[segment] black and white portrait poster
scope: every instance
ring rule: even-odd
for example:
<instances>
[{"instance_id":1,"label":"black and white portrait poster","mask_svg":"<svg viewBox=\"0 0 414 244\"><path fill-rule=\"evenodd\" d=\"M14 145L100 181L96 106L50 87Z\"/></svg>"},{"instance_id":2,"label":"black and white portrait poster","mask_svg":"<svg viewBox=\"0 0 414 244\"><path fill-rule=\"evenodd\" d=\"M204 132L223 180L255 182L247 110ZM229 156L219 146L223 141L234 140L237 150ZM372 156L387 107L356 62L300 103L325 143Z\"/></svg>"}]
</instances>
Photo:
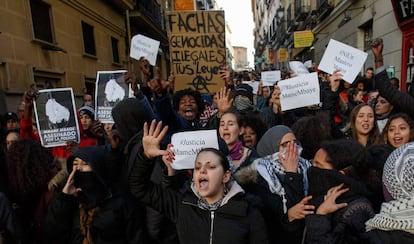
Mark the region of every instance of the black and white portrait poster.
<instances>
[{"instance_id":1,"label":"black and white portrait poster","mask_svg":"<svg viewBox=\"0 0 414 244\"><path fill-rule=\"evenodd\" d=\"M96 119L98 119L103 123L113 123L113 119L111 113L113 107L118 103L129 96L129 89L127 85L124 80L124 75L126 72L126 70L120 70L116 71L97 71L96 90L95 100L96 102L95 108L96 112Z\"/></svg>"},{"instance_id":2,"label":"black and white portrait poster","mask_svg":"<svg viewBox=\"0 0 414 244\"><path fill-rule=\"evenodd\" d=\"M78 122L76 112L73 92L72 88L58 88L54 89L39 90L39 95L34 104L36 120L40 135L41 142L44 147L65 146L67 141L74 141L78 143L80 142L80 135Z\"/></svg>"}]
</instances>

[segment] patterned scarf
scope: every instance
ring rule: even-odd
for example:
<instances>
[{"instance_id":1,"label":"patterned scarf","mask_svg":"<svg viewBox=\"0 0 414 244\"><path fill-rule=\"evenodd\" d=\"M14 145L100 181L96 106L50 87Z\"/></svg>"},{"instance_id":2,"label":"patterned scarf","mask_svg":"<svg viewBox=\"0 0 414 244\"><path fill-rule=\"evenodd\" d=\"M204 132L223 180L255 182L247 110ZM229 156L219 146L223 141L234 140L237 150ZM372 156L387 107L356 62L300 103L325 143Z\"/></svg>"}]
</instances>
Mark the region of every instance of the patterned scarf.
<instances>
[{"instance_id":1,"label":"patterned scarf","mask_svg":"<svg viewBox=\"0 0 414 244\"><path fill-rule=\"evenodd\" d=\"M241 140L238 140L231 150L230 151L229 154L233 161L234 160L238 160L242 158L243 154L243 145Z\"/></svg>"},{"instance_id":2,"label":"patterned scarf","mask_svg":"<svg viewBox=\"0 0 414 244\"><path fill-rule=\"evenodd\" d=\"M218 209L221 205L223 200L223 198L222 198L215 202L211 204L207 203L203 198L198 198L198 203L197 203L199 208L210 211L214 211Z\"/></svg>"},{"instance_id":3,"label":"patterned scarf","mask_svg":"<svg viewBox=\"0 0 414 244\"><path fill-rule=\"evenodd\" d=\"M383 203L381 209L380 213L375 215L374 217L366 222L366 229L367 231L375 229L379 229L388 231L392 230L396 230L405 231L414 234L414 199L403 199L401 200L395 200L388 202Z\"/></svg>"},{"instance_id":4,"label":"patterned scarf","mask_svg":"<svg viewBox=\"0 0 414 244\"><path fill-rule=\"evenodd\" d=\"M268 183L269 189L273 194L276 194L282 197L284 213L288 212L286 204L287 201L285 197L285 191L280 181L278 176L284 176L285 172L283 167L278 157L279 152L260 158L254 161L254 163L258 172L266 181ZM298 168L298 173L303 175L303 179L304 193L305 197L307 195L308 183L306 171L311 166L310 162L303 158L299 157Z\"/></svg>"}]
</instances>

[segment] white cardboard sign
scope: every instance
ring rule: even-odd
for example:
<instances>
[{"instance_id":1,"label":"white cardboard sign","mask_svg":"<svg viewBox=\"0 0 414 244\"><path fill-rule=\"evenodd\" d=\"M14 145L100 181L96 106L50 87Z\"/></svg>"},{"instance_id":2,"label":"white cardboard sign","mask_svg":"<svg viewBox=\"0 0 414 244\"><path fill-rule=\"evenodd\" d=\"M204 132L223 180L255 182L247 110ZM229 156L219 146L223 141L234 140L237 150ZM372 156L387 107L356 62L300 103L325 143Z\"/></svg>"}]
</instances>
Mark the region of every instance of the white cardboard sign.
<instances>
[{"instance_id":1,"label":"white cardboard sign","mask_svg":"<svg viewBox=\"0 0 414 244\"><path fill-rule=\"evenodd\" d=\"M318 68L319 69L328 73L331 74L337 69L339 69L343 75L343 79L348 82L352 84L359 73L365 62L368 54L360 50L335 40L331 39L323 56Z\"/></svg>"},{"instance_id":2,"label":"white cardboard sign","mask_svg":"<svg viewBox=\"0 0 414 244\"><path fill-rule=\"evenodd\" d=\"M281 74L280 70L275 70L277 71L267 71L261 72L262 85L265 86L273 86L277 81L281 80Z\"/></svg>"},{"instance_id":3,"label":"white cardboard sign","mask_svg":"<svg viewBox=\"0 0 414 244\"><path fill-rule=\"evenodd\" d=\"M298 61L292 61L288 63L291 70L293 70L294 74L297 76L303 75L305 74L309 74L309 72L308 70L302 62Z\"/></svg>"},{"instance_id":4,"label":"white cardboard sign","mask_svg":"<svg viewBox=\"0 0 414 244\"><path fill-rule=\"evenodd\" d=\"M316 72L310 73L310 74L298 76L290 79L284 80L278 82L281 92L280 97L281 107L282 111L284 111L316 104L320 104L320 91L318 77Z\"/></svg>"},{"instance_id":5,"label":"white cardboard sign","mask_svg":"<svg viewBox=\"0 0 414 244\"><path fill-rule=\"evenodd\" d=\"M177 170L182 169L193 169L194 167L196 157L199 151L204 148L214 148L218 149L218 139L216 130L201 130L197 131L180 132L173 134L171 139L172 149L175 155L175 159L172 164L172 167Z\"/></svg>"},{"instance_id":6,"label":"white cardboard sign","mask_svg":"<svg viewBox=\"0 0 414 244\"><path fill-rule=\"evenodd\" d=\"M158 41L142 35L138 34L133 37L131 41L130 56L131 57L138 60L142 57L146 58L149 62L151 65L155 66L160 42Z\"/></svg>"}]
</instances>

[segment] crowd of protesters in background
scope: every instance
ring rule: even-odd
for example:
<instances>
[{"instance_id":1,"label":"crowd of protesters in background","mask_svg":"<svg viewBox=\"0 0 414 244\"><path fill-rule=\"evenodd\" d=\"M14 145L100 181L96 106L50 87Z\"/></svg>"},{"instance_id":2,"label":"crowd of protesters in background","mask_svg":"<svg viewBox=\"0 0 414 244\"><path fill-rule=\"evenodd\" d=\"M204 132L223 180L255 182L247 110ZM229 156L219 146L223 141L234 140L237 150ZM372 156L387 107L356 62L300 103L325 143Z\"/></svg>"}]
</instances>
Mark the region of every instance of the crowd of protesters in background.
<instances>
[{"instance_id":1,"label":"crowd of protesters in background","mask_svg":"<svg viewBox=\"0 0 414 244\"><path fill-rule=\"evenodd\" d=\"M174 91L174 74L170 75L166 80L160 79L159 72L150 72L149 62L142 58L139 63L142 80L138 80L132 72L124 74L124 81L131 86L135 97L123 100L112 108L113 123L102 123L95 119L95 110L92 95L86 93L77 111L81 142L68 141L66 146L43 148L41 144L33 115L34 103L38 93L32 88L25 92L16 112L8 112L1 117L0 184L0 243L182 243L410 243L414 243L414 97L399 90L399 79L387 76L382 56L383 42L378 38L371 45L375 61L373 68L369 68L351 84L344 81L339 70L330 75L314 68L319 78L321 103L315 106L305 107L285 111L281 110L281 88L277 85L265 86L254 71L244 74L234 73L224 68L220 71L224 85L215 94L203 94L191 88ZM193 169L176 171L172 166L175 156L172 149L171 138L176 132L204 130L216 130L219 148L205 148L198 152ZM259 82L257 94L244 81ZM296 75L284 68L281 76L283 80Z\"/></svg>"}]
</instances>

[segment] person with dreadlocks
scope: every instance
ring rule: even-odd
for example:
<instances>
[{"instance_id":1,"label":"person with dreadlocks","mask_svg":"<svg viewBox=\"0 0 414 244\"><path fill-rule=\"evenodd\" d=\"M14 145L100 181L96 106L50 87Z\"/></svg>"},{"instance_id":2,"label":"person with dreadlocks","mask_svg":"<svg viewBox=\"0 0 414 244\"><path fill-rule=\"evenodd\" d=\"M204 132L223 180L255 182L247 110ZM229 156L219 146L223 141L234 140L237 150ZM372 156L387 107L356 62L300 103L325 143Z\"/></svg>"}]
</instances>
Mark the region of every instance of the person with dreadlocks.
<instances>
[{"instance_id":1,"label":"person with dreadlocks","mask_svg":"<svg viewBox=\"0 0 414 244\"><path fill-rule=\"evenodd\" d=\"M105 171L104 158L104 147L81 147L70 156L67 161L67 169L71 172L63 189L54 199L50 206L47 218L47 233L49 238L55 240L65 240L69 243L146 243L145 239L143 223L144 218L137 209L133 201L125 195L121 193L113 193L108 185L108 172Z\"/></svg>"}]
</instances>

